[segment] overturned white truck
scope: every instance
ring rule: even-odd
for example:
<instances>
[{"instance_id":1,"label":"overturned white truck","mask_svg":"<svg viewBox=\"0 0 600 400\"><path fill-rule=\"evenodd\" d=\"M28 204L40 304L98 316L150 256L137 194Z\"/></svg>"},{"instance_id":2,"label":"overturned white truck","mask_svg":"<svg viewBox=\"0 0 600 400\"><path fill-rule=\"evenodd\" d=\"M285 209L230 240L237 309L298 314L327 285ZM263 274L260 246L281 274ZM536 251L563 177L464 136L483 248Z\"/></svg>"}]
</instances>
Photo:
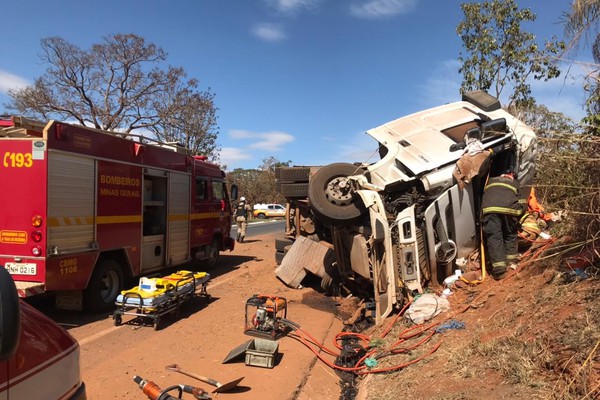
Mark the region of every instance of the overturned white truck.
<instances>
[{"instance_id":1,"label":"overturned white truck","mask_svg":"<svg viewBox=\"0 0 600 400\"><path fill-rule=\"evenodd\" d=\"M319 167L287 167L276 171L276 185L288 201L286 236L290 243L303 236L327 245L335 253L335 257L323 257L325 261L322 286L342 285L375 304L375 323L380 324L395 308L401 307L409 295L422 291L425 286L439 284L456 268L455 260L469 256L480 246L480 201L487 176L496 176L508 169L515 170L523 188L521 194L526 198L533 180L536 151L536 137L532 129L501 108L499 100L482 91L463 94L462 100L402 117L367 131L379 144L380 160L371 164L336 163ZM467 154L467 150L486 153L485 162L477 165L475 173L459 185L456 175L457 161Z\"/></svg>"}]
</instances>

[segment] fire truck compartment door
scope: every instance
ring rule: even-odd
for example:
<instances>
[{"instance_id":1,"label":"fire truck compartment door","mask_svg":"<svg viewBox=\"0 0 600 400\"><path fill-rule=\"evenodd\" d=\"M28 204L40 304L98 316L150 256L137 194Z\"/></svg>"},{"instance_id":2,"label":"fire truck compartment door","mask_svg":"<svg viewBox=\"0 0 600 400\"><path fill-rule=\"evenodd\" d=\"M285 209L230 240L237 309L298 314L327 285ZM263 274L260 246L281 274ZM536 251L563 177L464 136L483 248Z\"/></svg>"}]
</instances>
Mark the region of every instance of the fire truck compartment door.
<instances>
[{"instance_id":1,"label":"fire truck compartment door","mask_svg":"<svg viewBox=\"0 0 600 400\"><path fill-rule=\"evenodd\" d=\"M171 172L169 182L168 219L167 252L167 256L170 263L175 264L186 262L189 258L190 236L190 200L191 176L188 174Z\"/></svg>"},{"instance_id":2,"label":"fire truck compartment door","mask_svg":"<svg viewBox=\"0 0 600 400\"><path fill-rule=\"evenodd\" d=\"M62 253L89 249L91 243L95 242L93 220L95 213L95 181L96 177L95 164L93 159L73 154L59 153L49 153L48 168L48 193L48 246L56 249Z\"/></svg>"}]
</instances>

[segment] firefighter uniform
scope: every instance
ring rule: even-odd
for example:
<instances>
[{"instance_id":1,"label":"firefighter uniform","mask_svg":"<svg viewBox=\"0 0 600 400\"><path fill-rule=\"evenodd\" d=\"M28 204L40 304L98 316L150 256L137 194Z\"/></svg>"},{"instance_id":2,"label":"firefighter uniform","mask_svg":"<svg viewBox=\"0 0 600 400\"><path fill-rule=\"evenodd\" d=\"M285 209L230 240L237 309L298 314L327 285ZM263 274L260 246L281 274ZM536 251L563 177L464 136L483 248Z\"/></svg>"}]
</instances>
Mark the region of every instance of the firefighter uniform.
<instances>
[{"instance_id":1,"label":"firefighter uniform","mask_svg":"<svg viewBox=\"0 0 600 400\"><path fill-rule=\"evenodd\" d=\"M506 272L508 265L517 263L518 257L518 245L517 240L518 234L519 218L522 214L522 206L519 201L520 195L520 184L511 174L504 174L498 177L491 178L485 187L482 202L482 209L483 217L482 224L488 256L492 266L491 275L496 279L501 279Z\"/></svg>"},{"instance_id":2,"label":"firefighter uniform","mask_svg":"<svg viewBox=\"0 0 600 400\"><path fill-rule=\"evenodd\" d=\"M235 206L237 229L237 241L241 243L244 239L246 234L247 223L248 215L251 210L250 205L246 202L244 197L241 197L239 202Z\"/></svg>"},{"instance_id":3,"label":"firefighter uniform","mask_svg":"<svg viewBox=\"0 0 600 400\"><path fill-rule=\"evenodd\" d=\"M532 242L536 240L543 230L547 228L547 223L540 216L537 211L531 212L531 211L526 213L521 217L520 222L520 228L519 235L528 242Z\"/></svg>"}]
</instances>

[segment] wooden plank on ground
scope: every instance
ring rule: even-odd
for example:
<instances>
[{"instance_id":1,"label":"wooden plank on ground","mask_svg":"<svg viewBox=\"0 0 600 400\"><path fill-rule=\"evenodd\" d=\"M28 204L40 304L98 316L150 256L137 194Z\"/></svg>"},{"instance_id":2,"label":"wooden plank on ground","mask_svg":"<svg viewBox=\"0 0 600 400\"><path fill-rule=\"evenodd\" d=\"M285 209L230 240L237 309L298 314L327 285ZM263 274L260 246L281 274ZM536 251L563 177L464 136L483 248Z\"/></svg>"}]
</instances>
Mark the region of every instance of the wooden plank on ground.
<instances>
[{"instance_id":1,"label":"wooden plank on ground","mask_svg":"<svg viewBox=\"0 0 600 400\"><path fill-rule=\"evenodd\" d=\"M301 261L295 255L299 250L294 250L295 248L299 249L303 245L296 240L285 255L280 265L275 270L276 276L288 286L294 288L298 288L306 275L306 271L305 271Z\"/></svg>"},{"instance_id":2,"label":"wooden plank on ground","mask_svg":"<svg viewBox=\"0 0 600 400\"><path fill-rule=\"evenodd\" d=\"M294 242L283 259L280 266L275 271L278 278L291 287L298 287L301 281L306 275L306 271L310 272L322 278L325 274L325 264L331 261L334 254L332 249L328 246L311 240L300 235Z\"/></svg>"}]
</instances>

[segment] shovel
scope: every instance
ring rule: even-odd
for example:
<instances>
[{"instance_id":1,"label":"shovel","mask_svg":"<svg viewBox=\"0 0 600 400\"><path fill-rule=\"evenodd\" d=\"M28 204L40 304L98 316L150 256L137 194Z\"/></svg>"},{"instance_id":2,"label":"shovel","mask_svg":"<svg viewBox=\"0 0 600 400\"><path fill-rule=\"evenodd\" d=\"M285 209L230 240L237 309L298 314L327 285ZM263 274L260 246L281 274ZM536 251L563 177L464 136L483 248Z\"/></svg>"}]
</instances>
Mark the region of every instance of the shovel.
<instances>
[{"instance_id":1,"label":"shovel","mask_svg":"<svg viewBox=\"0 0 600 400\"><path fill-rule=\"evenodd\" d=\"M166 370L177 372L182 374L204 382L216 387L217 388L211 392L214 393L219 393L228 391L233 389L237 387L239 383L245 378L243 377L239 378L235 380L225 383L221 383L215 380L208 377L187 372L181 369L178 364L170 364L165 367Z\"/></svg>"}]
</instances>

